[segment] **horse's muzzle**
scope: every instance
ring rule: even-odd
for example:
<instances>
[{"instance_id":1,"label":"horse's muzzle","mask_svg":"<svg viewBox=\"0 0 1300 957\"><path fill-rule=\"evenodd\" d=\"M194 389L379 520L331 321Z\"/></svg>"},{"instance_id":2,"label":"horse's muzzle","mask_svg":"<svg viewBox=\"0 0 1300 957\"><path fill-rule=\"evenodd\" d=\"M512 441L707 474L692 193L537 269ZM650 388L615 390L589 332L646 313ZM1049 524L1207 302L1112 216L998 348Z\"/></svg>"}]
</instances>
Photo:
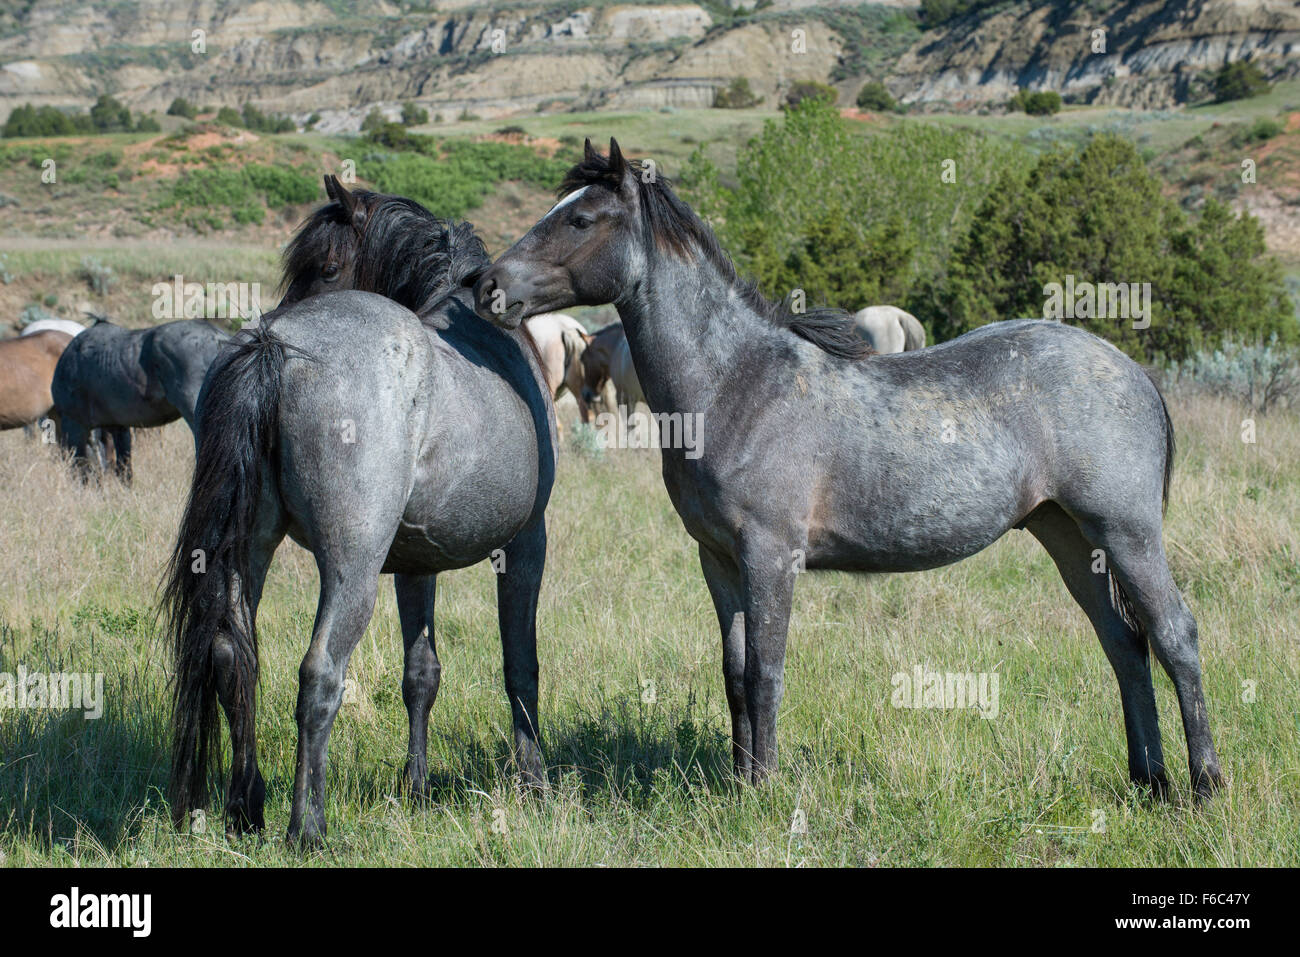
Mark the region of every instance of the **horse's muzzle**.
<instances>
[{"instance_id":1,"label":"horse's muzzle","mask_svg":"<svg viewBox=\"0 0 1300 957\"><path fill-rule=\"evenodd\" d=\"M506 329L514 329L518 327L526 314L527 293L520 282L510 282L498 265L494 265L481 275L474 287L475 310L480 317Z\"/></svg>"}]
</instances>

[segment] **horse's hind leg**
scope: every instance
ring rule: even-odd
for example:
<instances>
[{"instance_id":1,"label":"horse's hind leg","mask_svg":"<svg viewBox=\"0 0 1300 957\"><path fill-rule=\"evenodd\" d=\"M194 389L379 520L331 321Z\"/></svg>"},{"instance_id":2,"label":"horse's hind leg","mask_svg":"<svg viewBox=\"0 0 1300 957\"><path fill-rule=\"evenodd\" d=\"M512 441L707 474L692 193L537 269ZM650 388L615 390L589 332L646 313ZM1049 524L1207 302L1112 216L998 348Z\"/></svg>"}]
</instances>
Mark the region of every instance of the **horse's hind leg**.
<instances>
[{"instance_id":1,"label":"horse's hind leg","mask_svg":"<svg viewBox=\"0 0 1300 957\"><path fill-rule=\"evenodd\" d=\"M1074 520L1054 503L1049 502L1037 509L1024 525L1044 546L1055 562L1071 594L1090 619L1119 684L1127 740L1129 775L1134 782L1151 787L1156 795L1167 794L1167 782L1146 638L1128 623L1112 599L1109 574L1094 571L1093 547L1083 535Z\"/></svg>"},{"instance_id":2,"label":"horse's hind leg","mask_svg":"<svg viewBox=\"0 0 1300 957\"><path fill-rule=\"evenodd\" d=\"M511 708L514 738L514 758L525 784L545 789L547 785L545 766L538 739L538 662L536 650L536 613L546 554L546 533L544 519L538 518L534 523L520 531L504 549L504 566L497 569L498 614L503 650L505 685Z\"/></svg>"},{"instance_id":3,"label":"horse's hind leg","mask_svg":"<svg viewBox=\"0 0 1300 957\"><path fill-rule=\"evenodd\" d=\"M264 829L265 783L258 767L256 740L256 661L252 661L253 687L240 688L237 676L250 670L237 667L236 657L250 642L240 642L226 630L220 630L213 639L212 664L218 698L230 728L232 766L225 811L227 829L231 835ZM244 635L252 636L265 577L274 553L285 533L283 516L278 504L271 505L266 498L259 512L259 526L250 545L250 579L244 582L235 574L228 597L233 619L229 625L241 629Z\"/></svg>"},{"instance_id":4,"label":"horse's hind leg","mask_svg":"<svg viewBox=\"0 0 1300 957\"><path fill-rule=\"evenodd\" d=\"M418 576L396 574L394 582L405 651L405 666L402 689L409 722L409 745L403 779L414 794L421 795L427 792L427 732L430 712L436 698L440 681L441 666L436 651L434 632L434 618L436 587L436 575Z\"/></svg>"},{"instance_id":5,"label":"horse's hind leg","mask_svg":"<svg viewBox=\"0 0 1300 957\"><path fill-rule=\"evenodd\" d=\"M125 484L130 485L133 475L131 463L132 445L132 439L130 427L120 426L103 430L111 435L115 454L114 469L116 476Z\"/></svg>"},{"instance_id":6,"label":"horse's hind leg","mask_svg":"<svg viewBox=\"0 0 1300 957\"><path fill-rule=\"evenodd\" d=\"M1223 783L1219 761L1213 745L1202 684L1196 621L1172 579L1161 541L1158 523L1154 529L1111 528L1098 536L1098 544L1106 553L1112 569L1130 603L1161 664L1169 675L1176 689L1187 742L1191 782L1198 799L1207 799L1213 789Z\"/></svg>"},{"instance_id":7,"label":"horse's hind leg","mask_svg":"<svg viewBox=\"0 0 1300 957\"><path fill-rule=\"evenodd\" d=\"M299 668L300 685L296 712L299 740L293 799L288 839L309 846L322 842L326 832L324 805L328 739L343 697L347 664L372 615L383 554L372 560L332 560L317 554L321 585L321 595L310 646Z\"/></svg>"},{"instance_id":8,"label":"horse's hind leg","mask_svg":"<svg viewBox=\"0 0 1300 957\"><path fill-rule=\"evenodd\" d=\"M745 691L745 627L743 589L739 571L729 558L719 557L701 545L699 551L702 570L714 604L722 636L725 690L731 716L733 767L738 778L747 784L752 774L752 733Z\"/></svg>"}]
</instances>

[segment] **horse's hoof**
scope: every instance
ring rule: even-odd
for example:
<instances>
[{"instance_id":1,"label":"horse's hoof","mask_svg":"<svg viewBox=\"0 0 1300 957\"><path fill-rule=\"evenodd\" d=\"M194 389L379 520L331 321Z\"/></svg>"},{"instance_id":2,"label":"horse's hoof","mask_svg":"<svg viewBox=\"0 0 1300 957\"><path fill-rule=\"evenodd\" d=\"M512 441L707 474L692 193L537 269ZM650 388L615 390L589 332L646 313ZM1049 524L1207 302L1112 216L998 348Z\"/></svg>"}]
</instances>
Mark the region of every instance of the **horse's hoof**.
<instances>
[{"instance_id":1,"label":"horse's hoof","mask_svg":"<svg viewBox=\"0 0 1300 957\"><path fill-rule=\"evenodd\" d=\"M313 827L304 826L299 832L295 833L291 827L286 836L286 845L303 854L322 849L325 845L325 836L323 831L319 831Z\"/></svg>"},{"instance_id":2,"label":"horse's hoof","mask_svg":"<svg viewBox=\"0 0 1300 957\"><path fill-rule=\"evenodd\" d=\"M548 793L551 787L543 769L535 768L521 771L518 778L519 785L525 794L533 796L542 796Z\"/></svg>"},{"instance_id":3,"label":"horse's hoof","mask_svg":"<svg viewBox=\"0 0 1300 957\"><path fill-rule=\"evenodd\" d=\"M1172 793L1167 777L1162 773L1154 775L1143 774L1135 775L1131 778L1132 783L1145 791L1149 791L1149 796L1152 801L1164 802L1170 800Z\"/></svg>"},{"instance_id":4,"label":"horse's hoof","mask_svg":"<svg viewBox=\"0 0 1300 957\"><path fill-rule=\"evenodd\" d=\"M1206 767L1197 779L1193 780L1193 788L1197 805L1208 803L1213 797L1215 791L1225 787L1226 783L1224 776L1218 767Z\"/></svg>"}]
</instances>

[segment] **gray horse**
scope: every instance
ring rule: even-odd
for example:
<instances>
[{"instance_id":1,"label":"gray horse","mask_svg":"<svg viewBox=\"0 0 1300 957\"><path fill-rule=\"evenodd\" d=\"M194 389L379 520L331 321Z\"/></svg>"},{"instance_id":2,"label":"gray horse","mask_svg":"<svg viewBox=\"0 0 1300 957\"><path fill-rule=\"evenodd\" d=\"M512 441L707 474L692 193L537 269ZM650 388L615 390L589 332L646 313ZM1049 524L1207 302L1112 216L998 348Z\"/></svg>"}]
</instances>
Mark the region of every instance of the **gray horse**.
<instances>
[{"instance_id":1,"label":"gray horse","mask_svg":"<svg viewBox=\"0 0 1300 957\"><path fill-rule=\"evenodd\" d=\"M713 235L662 179L623 157L612 140L608 159L590 148L562 185L565 198L480 277L476 289L478 312L509 329L531 313L616 302L650 405L658 413L698 414L705 420L704 446L687 455L664 435L663 474L670 497L698 549L721 627L726 691L732 715L734 763L741 778L757 782L777 767L776 715L782 695L786 638L796 572L803 568L889 573L934 568L974 555L1016 527L1030 530L1049 551L1073 597L1088 615L1117 676L1126 726L1130 776L1164 794L1167 782L1148 656L1148 641L1174 683L1179 698L1194 790L1202 798L1222 781L1202 689L1196 623L1171 576L1162 542L1162 516L1174 453L1174 435L1162 397L1140 367L1104 341L1078 328L1045 321L1000 321L928 350L867 356L847 313L825 310L793 316L742 283Z\"/></svg>"},{"instance_id":2,"label":"gray horse","mask_svg":"<svg viewBox=\"0 0 1300 957\"><path fill-rule=\"evenodd\" d=\"M84 473L93 462L102 469L107 463L101 442L94 441L93 430L100 429L113 441L116 474L128 483L131 478L131 427L159 427L182 417L193 430L195 406L205 375L228 335L203 320L180 320L142 329L127 329L101 318L73 339L63 353L54 372L52 390L55 406L62 418L62 440Z\"/></svg>"},{"instance_id":3,"label":"gray horse","mask_svg":"<svg viewBox=\"0 0 1300 957\"><path fill-rule=\"evenodd\" d=\"M311 640L299 672L299 746L288 838L308 845L324 839L327 742L341 702L348 660L371 618L380 572L393 573L406 658L402 690L410 721L405 783L416 793L427 789L427 726L442 672L433 635L436 575L490 559L496 575L505 680L514 726L514 758L527 782L542 787L546 780L538 741L536 611L546 547L544 513L554 478L555 413L534 347L524 331L505 332L475 315L471 292L459 282L489 264L484 248L467 224L449 225L408 199L347 190L331 177L326 186L333 201L312 215L286 251L287 294L280 307L226 348L214 364L199 401L196 472L164 588L177 671L170 801L178 825L207 800L208 769L216 748L218 700L229 722L233 760L226 811L231 830L262 829L265 787L257 763L255 734L256 614L269 562L286 533L314 554L320 574L320 598Z\"/></svg>"}]
</instances>

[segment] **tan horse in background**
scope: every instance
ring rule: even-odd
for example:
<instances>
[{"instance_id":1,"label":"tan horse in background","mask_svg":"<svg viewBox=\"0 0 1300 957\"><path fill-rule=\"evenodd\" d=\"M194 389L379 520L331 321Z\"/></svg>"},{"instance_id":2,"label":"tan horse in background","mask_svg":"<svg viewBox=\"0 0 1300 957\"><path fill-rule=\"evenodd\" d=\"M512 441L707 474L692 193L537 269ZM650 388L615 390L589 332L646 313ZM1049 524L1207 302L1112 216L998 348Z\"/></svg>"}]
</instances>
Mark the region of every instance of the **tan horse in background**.
<instances>
[{"instance_id":1,"label":"tan horse in background","mask_svg":"<svg viewBox=\"0 0 1300 957\"><path fill-rule=\"evenodd\" d=\"M592 338L579 321L565 314L545 313L530 318L526 323L527 329L535 343L542 361L542 369L553 399L558 399L566 389L575 396L582 422L589 422L590 414L583 392L583 377L582 358Z\"/></svg>"},{"instance_id":2,"label":"tan horse in background","mask_svg":"<svg viewBox=\"0 0 1300 957\"><path fill-rule=\"evenodd\" d=\"M53 413L54 403L51 392L51 383L59 358L73 337L63 332L52 330L0 341L0 430L31 425Z\"/></svg>"}]
</instances>

